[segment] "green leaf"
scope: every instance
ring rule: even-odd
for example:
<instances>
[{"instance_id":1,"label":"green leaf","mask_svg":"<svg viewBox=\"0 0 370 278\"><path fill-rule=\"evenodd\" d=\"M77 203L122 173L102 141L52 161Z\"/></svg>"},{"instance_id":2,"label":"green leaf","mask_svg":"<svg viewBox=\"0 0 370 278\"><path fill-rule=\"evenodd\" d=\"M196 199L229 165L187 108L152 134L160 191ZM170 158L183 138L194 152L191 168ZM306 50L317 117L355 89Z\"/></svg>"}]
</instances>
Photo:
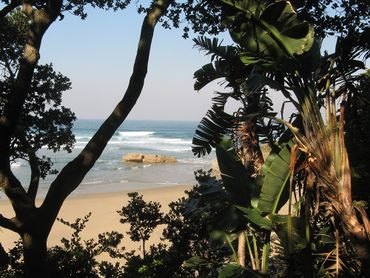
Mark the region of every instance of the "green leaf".
<instances>
[{"instance_id":1,"label":"green leaf","mask_svg":"<svg viewBox=\"0 0 370 278\"><path fill-rule=\"evenodd\" d=\"M267 1L263 0L255 0L251 1L241 0L223 0L221 1L227 4L232 7L236 8L236 9L244 12L248 14L258 14L260 10L266 7L268 3Z\"/></svg>"},{"instance_id":2,"label":"green leaf","mask_svg":"<svg viewBox=\"0 0 370 278\"><path fill-rule=\"evenodd\" d=\"M289 181L290 171L289 167L291 156L290 149L293 145L293 141L291 141L283 147L278 154L270 154L267 159L262 168L264 179L258 204L258 208L265 213L275 213L279 211L281 207L285 204L289 197L289 189L287 185Z\"/></svg>"},{"instance_id":3,"label":"green leaf","mask_svg":"<svg viewBox=\"0 0 370 278\"><path fill-rule=\"evenodd\" d=\"M241 277L250 278L259 278L263 277L259 275L251 270L248 269L239 265L233 264L229 264L224 266L223 266L220 272L219 273L218 278L234 278L238 277L243 278Z\"/></svg>"},{"instance_id":4,"label":"green leaf","mask_svg":"<svg viewBox=\"0 0 370 278\"><path fill-rule=\"evenodd\" d=\"M224 0L222 1L234 9L234 13L230 12L228 16L230 34L234 41L242 46L245 52L241 56L242 61L248 64L253 64L257 63L266 67L277 67L282 65L289 66L288 60L295 60L296 56L301 55L310 49L314 41L314 31L312 26L307 22L299 20L290 2L286 1L278 1L267 5L268 1L248 0L236 1Z\"/></svg>"},{"instance_id":5,"label":"green leaf","mask_svg":"<svg viewBox=\"0 0 370 278\"><path fill-rule=\"evenodd\" d=\"M250 177L248 172L243 165L237 156L234 150L227 151L217 145L216 149L216 153L219 166L221 172L221 176L226 190L230 195L233 202L239 205L247 207L251 207L252 198L254 198L256 194L257 187L254 182L254 179Z\"/></svg>"},{"instance_id":6,"label":"green leaf","mask_svg":"<svg viewBox=\"0 0 370 278\"><path fill-rule=\"evenodd\" d=\"M243 224L245 222L243 217L240 213L234 206L230 205L230 206L226 207L218 214L217 215L217 220L213 222L212 228L214 228L222 230L226 232L231 233L241 229Z\"/></svg>"},{"instance_id":7,"label":"green leaf","mask_svg":"<svg viewBox=\"0 0 370 278\"><path fill-rule=\"evenodd\" d=\"M185 261L184 262L184 266L187 267L191 268L193 267L206 266L211 265L211 262L207 259L203 258L199 256L193 256L193 257Z\"/></svg>"},{"instance_id":8,"label":"green leaf","mask_svg":"<svg viewBox=\"0 0 370 278\"><path fill-rule=\"evenodd\" d=\"M206 115L201 121L198 126L192 141L192 149L193 153L199 157L206 154L211 152L212 148L216 146L221 140L224 134L226 134L230 128L234 126L234 117L224 112L219 106L213 105L213 107L208 111Z\"/></svg>"},{"instance_id":9,"label":"green leaf","mask_svg":"<svg viewBox=\"0 0 370 278\"><path fill-rule=\"evenodd\" d=\"M270 215L273 225L273 229L279 237L281 243L285 250L290 250L289 246L290 244L293 248L292 252L296 252L301 250L305 248L307 244L305 237L305 222L303 218L293 216L285 215ZM288 221L290 221L290 225L288 225Z\"/></svg>"},{"instance_id":10,"label":"green leaf","mask_svg":"<svg viewBox=\"0 0 370 278\"><path fill-rule=\"evenodd\" d=\"M194 86L194 90L200 91L198 90L200 90L211 82L217 79L225 77L229 72L230 70L227 63L217 61L214 63L210 63L205 65L194 73L194 77L196 80Z\"/></svg>"},{"instance_id":11,"label":"green leaf","mask_svg":"<svg viewBox=\"0 0 370 278\"><path fill-rule=\"evenodd\" d=\"M271 230L272 226L272 221L266 216L262 216L262 214L260 210L256 208L247 208L239 206L234 206L243 212L245 217L251 222L263 229Z\"/></svg>"}]
</instances>

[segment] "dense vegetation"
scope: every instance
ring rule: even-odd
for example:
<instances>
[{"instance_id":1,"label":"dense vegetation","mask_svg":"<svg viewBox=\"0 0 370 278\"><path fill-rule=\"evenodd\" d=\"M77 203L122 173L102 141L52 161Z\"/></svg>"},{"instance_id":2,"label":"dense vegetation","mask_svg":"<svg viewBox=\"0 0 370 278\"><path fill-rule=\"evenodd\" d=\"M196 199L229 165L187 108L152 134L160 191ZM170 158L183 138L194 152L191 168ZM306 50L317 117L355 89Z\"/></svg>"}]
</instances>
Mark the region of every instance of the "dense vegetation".
<instances>
[{"instance_id":1,"label":"dense vegetation","mask_svg":"<svg viewBox=\"0 0 370 278\"><path fill-rule=\"evenodd\" d=\"M157 0L149 7L139 7L139 12L146 12L133 72L129 86L122 100L82 152L62 170L52 184L42 205L36 209L35 200L40 178L53 171L49 158L36 156L37 150L46 145L50 150L71 149L74 141L71 131L74 114L61 105L61 94L72 86L67 77L54 71L51 65L38 65L39 51L43 35L51 24L67 10L85 19L85 4L100 8L124 9L130 1L1 1L0 20L1 63L0 96L0 184L13 206L16 218L0 217L0 225L19 234L22 240L8 255L1 249L2 276L55 277L185 277L197 275L201 277L263 277L268 275L282 277L358 277L370 275L369 169L370 135L367 125L369 118L369 72L365 64L369 54L368 8L365 1L275 1L261 0L173 1ZM131 223L130 238L142 242L142 256L118 248L123 235L117 232L103 233L98 240L81 241L80 234L89 216L71 223L61 220L74 230L71 239L62 239L63 246L46 250L47 236L66 197L76 188L98 158L115 130L125 119L139 97L144 82L153 32L158 20L166 28L180 26L183 17L189 24L184 29L184 37L188 37L190 29L201 34L228 30L235 44L224 46L216 39L200 37L193 41L211 57L211 62L195 72L195 91L215 80L222 80L226 91L215 93L214 104L200 123L193 140L194 155L204 156L215 148L221 173L221 180L201 171L196 176L198 185L188 193L188 198L172 203L170 213L163 216L157 203L145 203L139 195L132 193L129 205L120 210L121 223ZM18 158L25 159L30 164L31 174L29 186L22 185L11 171L10 162ZM271 94L278 94L295 107L289 119L279 118L273 108ZM170 244L147 247L146 242L157 224L167 224L163 236ZM321 40L329 35L337 35L335 52L321 53ZM114 258L127 260L124 265L99 262L95 257L105 251ZM231 115L223 110L231 98L240 102L240 108ZM264 156L261 147L268 144L271 153Z\"/></svg>"}]
</instances>

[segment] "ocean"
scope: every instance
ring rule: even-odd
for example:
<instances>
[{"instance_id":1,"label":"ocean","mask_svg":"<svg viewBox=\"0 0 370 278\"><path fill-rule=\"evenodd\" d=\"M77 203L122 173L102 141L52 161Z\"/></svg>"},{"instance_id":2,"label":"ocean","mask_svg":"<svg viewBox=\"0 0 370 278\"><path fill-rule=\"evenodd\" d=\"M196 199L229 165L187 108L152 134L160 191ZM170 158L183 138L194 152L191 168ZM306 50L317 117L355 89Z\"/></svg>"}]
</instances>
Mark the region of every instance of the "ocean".
<instances>
[{"instance_id":1,"label":"ocean","mask_svg":"<svg viewBox=\"0 0 370 278\"><path fill-rule=\"evenodd\" d=\"M81 194L101 192L115 192L119 191L171 186L183 184L195 184L194 171L201 169L209 170L214 154L201 158L195 157L191 150L191 142L198 122L160 121L153 121L131 120L126 122L117 130L99 159L73 194ZM101 120L77 120L74 125L73 130L76 139L76 143L72 153L61 151L55 154L45 149L41 149L38 154L50 156L54 164L53 168L60 170L81 151L99 127L102 122ZM128 153L143 153L175 156L179 162L168 164L158 164L124 163L121 158ZM21 180L22 184L28 184L30 173L28 164L22 161L18 161L12 164L12 169L15 175ZM56 175L49 175L46 179L40 182L39 196L43 196Z\"/></svg>"}]
</instances>

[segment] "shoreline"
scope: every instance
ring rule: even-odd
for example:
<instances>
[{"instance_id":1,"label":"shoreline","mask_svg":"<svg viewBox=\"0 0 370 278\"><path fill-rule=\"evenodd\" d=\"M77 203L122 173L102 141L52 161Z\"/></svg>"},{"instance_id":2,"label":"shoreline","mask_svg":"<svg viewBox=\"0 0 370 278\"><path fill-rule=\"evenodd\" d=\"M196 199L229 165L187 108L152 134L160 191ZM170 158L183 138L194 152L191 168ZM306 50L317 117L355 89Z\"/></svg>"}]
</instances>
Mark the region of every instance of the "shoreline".
<instances>
[{"instance_id":1,"label":"shoreline","mask_svg":"<svg viewBox=\"0 0 370 278\"><path fill-rule=\"evenodd\" d=\"M120 217L116 210L121 210L123 206L127 205L129 199L126 193L133 192L138 192L146 202L153 201L161 203L161 212L167 213L169 209L168 204L185 196L184 191L192 189L193 185L173 185L169 186L148 188L139 188L131 190L124 190L116 192L86 192L86 194L71 194L64 203L57 217L61 218L73 224L76 218L82 218L90 212L92 213L81 236L82 240L86 240L92 238L96 240L99 233L114 231L122 233L124 237L121 245L125 247L127 251L134 250L138 250L140 243L136 242L132 242L126 232L129 228L129 224L121 224L119 221ZM56 220L48 238L48 247L61 245L60 240L64 237L68 239L71 237L72 229ZM15 242L20 236L11 231L1 228L0 231L0 241L6 251L13 247ZM13 217L14 213L8 200L0 200L0 213L9 218ZM161 242L161 236L162 228L158 227L153 233L147 245ZM39 198L36 202L38 206L41 202Z\"/></svg>"}]
</instances>

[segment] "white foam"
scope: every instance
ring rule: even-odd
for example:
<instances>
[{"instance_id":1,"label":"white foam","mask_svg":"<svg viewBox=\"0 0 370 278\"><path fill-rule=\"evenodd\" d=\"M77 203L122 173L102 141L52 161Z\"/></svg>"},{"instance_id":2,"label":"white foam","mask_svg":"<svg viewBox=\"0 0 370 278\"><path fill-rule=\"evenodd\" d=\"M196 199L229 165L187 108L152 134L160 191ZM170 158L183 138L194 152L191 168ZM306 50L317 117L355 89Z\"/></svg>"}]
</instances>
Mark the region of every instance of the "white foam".
<instances>
[{"instance_id":1,"label":"white foam","mask_svg":"<svg viewBox=\"0 0 370 278\"><path fill-rule=\"evenodd\" d=\"M118 132L119 135L123 137L141 137L150 136L154 134L155 134L155 132L149 131L130 131L126 132Z\"/></svg>"},{"instance_id":2,"label":"white foam","mask_svg":"<svg viewBox=\"0 0 370 278\"><path fill-rule=\"evenodd\" d=\"M95 180L97 181L83 182L82 184L86 185L93 184L98 184L103 183L103 181Z\"/></svg>"}]
</instances>

